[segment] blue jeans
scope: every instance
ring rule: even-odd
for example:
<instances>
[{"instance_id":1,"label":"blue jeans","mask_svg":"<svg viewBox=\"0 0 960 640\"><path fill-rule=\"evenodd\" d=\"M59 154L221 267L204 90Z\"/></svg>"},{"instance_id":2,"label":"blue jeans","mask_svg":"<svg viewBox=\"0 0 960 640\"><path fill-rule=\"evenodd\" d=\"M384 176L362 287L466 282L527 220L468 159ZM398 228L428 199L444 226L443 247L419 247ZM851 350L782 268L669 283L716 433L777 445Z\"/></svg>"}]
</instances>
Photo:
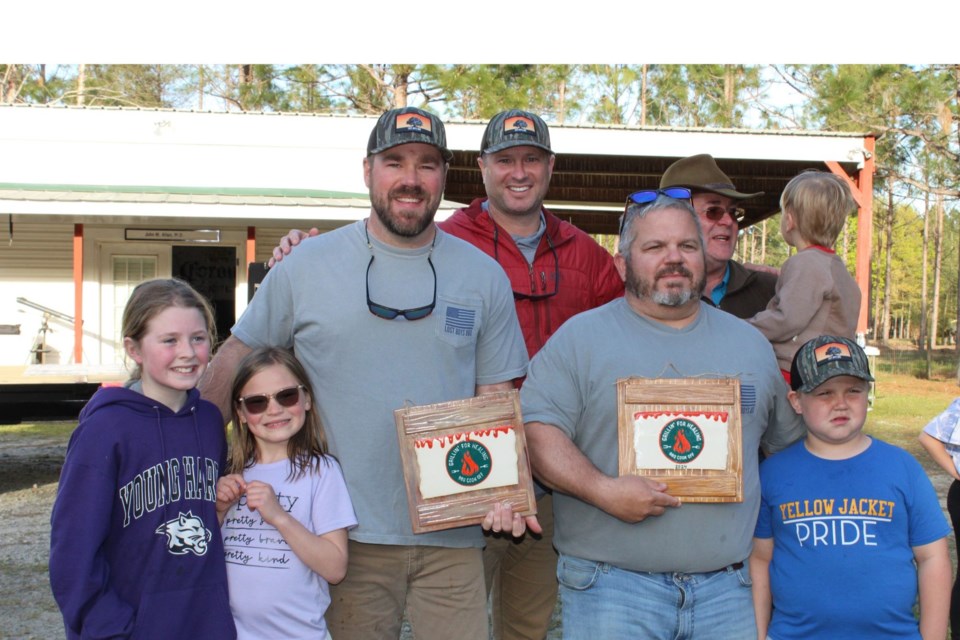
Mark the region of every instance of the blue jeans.
<instances>
[{"instance_id":1,"label":"blue jeans","mask_svg":"<svg viewBox=\"0 0 960 640\"><path fill-rule=\"evenodd\" d=\"M753 640L757 635L748 569L746 565L739 569L729 568L708 573L650 573L629 571L610 565L561 554L558 563L558 576L562 607L564 640L601 640L617 638L637 638L645 640Z\"/></svg>"}]
</instances>

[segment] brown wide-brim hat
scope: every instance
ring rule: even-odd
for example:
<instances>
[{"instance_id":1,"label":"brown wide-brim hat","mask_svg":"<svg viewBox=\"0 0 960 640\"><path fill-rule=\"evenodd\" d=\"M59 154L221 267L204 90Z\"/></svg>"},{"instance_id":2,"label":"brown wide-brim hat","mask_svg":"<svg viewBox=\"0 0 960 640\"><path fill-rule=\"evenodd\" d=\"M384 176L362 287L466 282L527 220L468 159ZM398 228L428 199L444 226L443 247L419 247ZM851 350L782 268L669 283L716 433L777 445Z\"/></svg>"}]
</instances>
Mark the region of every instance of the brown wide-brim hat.
<instances>
[{"instance_id":1,"label":"brown wide-brim hat","mask_svg":"<svg viewBox=\"0 0 960 640\"><path fill-rule=\"evenodd\" d=\"M738 192L728 176L720 170L714 158L708 154L699 154L678 160L668 167L660 180L660 189L679 186L689 188L695 191L705 191L714 193L737 200L744 200L764 195L764 191L750 194Z\"/></svg>"}]
</instances>

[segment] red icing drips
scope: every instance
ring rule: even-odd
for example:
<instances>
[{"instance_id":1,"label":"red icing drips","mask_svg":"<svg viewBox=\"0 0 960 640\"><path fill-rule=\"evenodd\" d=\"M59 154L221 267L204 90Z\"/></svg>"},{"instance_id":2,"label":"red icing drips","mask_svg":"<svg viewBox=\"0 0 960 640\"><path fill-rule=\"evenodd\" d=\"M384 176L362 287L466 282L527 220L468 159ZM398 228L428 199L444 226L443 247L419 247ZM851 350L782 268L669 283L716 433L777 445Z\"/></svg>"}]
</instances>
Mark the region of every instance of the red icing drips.
<instances>
[{"instance_id":1,"label":"red icing drips","mask_svg":"<svg viewBox=\"0 0 960 640\"><path fill-rule=\"evenodd\" d=\"M461 440L468 440L472 437L485 437L492 436L496 439L501 433L505 434L514 430L511 425L505 425L486 429L477 430L469 432L453 434L432 438L417 439L414 443L415 448L423 448L432 449L435 442L440 448L446 448L447 444L452 445Z\"/></svg>"},{"instance_id":2,"label":"red icing drips","mask_svg":"<svg viewBox=\"0 0 960 640\"><path fill-rule=\"evenodd\" d=\"M700 416L710 420L714 420L725 423L728 419L728 412L721 411L699 412L677 412L655 411L642 411L634 413L633 420L646 419L656 419L662 417L667 417L690 418Z\"/></svg>"}]
</instances>

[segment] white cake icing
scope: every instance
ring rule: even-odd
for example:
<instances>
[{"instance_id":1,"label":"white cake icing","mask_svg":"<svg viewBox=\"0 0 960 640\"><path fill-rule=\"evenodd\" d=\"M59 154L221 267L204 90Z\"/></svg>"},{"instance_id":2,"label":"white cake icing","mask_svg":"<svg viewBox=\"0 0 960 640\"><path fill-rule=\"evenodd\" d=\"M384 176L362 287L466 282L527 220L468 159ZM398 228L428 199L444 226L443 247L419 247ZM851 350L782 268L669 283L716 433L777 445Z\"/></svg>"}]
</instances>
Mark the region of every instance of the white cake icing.
<instances>
[{"instance_id":1,"label":"white cake icing","mask_svg":"<svg viewBox=\"0 0 960 640\"><path fill-rule=\"evenodd\" d=\"M727 466L728 436L728 412L689 412L641 411L633 414L633 436L637 469L700 469L725 470Z\"/></svg>"},{"instance_id":2,"label":"white cake icing","mask_svg":"<svg viewBox=\"0 0 960 640\"><path fill-rule=\"evenodd\" d=\"M515 485L519 483L515 430L511 425L439 437L418 439L414 442L420 480L419 489L423 499L459 494L475 490ZM452 477L451 473L461 479L460 483Z\"/></svg>"}]
</instances>

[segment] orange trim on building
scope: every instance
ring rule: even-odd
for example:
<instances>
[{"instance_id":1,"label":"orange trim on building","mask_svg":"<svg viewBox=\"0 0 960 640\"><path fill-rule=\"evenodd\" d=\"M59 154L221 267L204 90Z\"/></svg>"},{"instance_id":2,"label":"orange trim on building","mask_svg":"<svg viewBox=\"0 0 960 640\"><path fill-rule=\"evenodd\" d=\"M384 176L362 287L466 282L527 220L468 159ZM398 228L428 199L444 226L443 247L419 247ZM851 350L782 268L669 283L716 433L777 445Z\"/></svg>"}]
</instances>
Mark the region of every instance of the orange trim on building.
<instances>
[{"instance_id":1,"label":"orange trim on building","mask_svg":"<svg viewBox=\"0 0 960 640\"><path fill-rule=\"evenodd\" d=\"M74 361L77 365L82 362L83 316L83 244L84 228L83 224L75 224L73 238L73 264L74 298Z\"/></svg>"},{"instance_id":2,"label":"orange trim on building","mask_svg":"<svg viewBox=\"0 0 960 640\"><path fill-rule=\"evenodd\" d=\"M247 229L246 252L246 265L248 266L256 261L256 227L250 225Z\"/></svg>"}]
</instances>

